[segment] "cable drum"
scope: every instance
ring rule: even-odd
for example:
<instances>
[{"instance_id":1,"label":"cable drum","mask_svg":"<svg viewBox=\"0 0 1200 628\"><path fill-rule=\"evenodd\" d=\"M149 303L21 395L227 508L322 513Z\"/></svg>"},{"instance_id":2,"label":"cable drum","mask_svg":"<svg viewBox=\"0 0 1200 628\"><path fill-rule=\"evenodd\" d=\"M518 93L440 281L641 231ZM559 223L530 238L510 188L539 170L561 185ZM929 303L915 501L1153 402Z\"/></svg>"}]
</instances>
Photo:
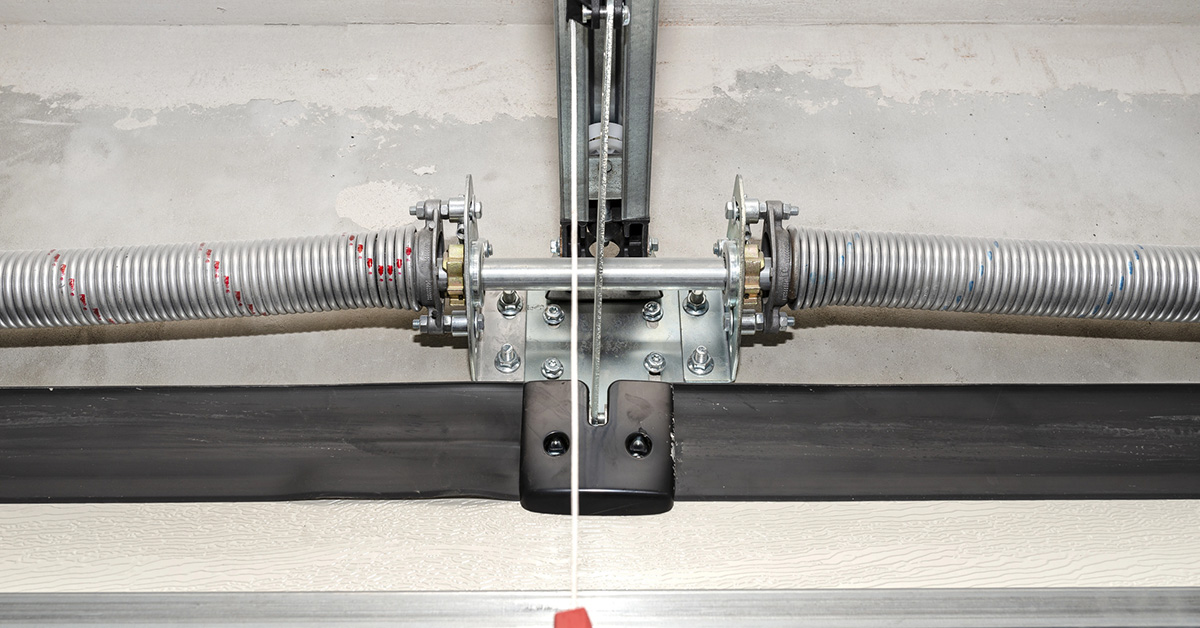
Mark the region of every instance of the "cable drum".
<instances>
[{"instance_id":1,"label":"cable drum","mask_svg":"<svg viewBox=\"0 0 1200 628\"><path fill-rule=\"evenodd\" d=\"M57 327L258 316L364 308L418 309L413 258L416 243L416 226L408 227L341 235L225 243L203 243L40 251L0 252L0 328Z\"/></svg>"},{"instance_id":2,"label":"cable drum","mask_svg":"<svg viewBox=\"0 0 1200 628\"><path fill-rule=\"evenodd\" d=\"M837 305L1060 317L1147 321L1192 322L1200 319L1200 247L1131 245L974 238L912 234L808 229L790 227L793 259L789 305L794 309Z\"/></svg>"}]
</instances>

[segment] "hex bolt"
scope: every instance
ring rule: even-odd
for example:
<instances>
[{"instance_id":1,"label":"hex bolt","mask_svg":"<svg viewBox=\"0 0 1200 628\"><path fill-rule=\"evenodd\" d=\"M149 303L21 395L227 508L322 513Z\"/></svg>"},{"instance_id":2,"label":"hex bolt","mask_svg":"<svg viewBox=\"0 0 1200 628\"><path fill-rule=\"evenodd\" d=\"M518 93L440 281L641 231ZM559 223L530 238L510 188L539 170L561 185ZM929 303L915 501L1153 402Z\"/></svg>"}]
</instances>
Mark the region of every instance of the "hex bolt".
<instances>
[{"instance_id":1,"label":"hex bolt","mask_svg":"<svg viewBox=\"0 0 1200 628\"><path fill-rule=\"evenodd\" d=\"M646 433L640 431L630 434L626 441L626 448L628 453L633 457L638 459L643 458L649 455L652 449L652 441Z\"/></svg>"},{"instance_id":2,"label":"hex bolt","mask_svg":"<svg viewBox=\"0 0 1200 628\"><path fill-rule=\"evenodd\" d=\"M545 360L541 368L541 372L546 379L555 380L562 376L564 372L564 365L560 360L554 357L550 357Z\"/></svg>"},{"instance_id":3,"label":"hex bolt","mask_svg":"<svg viewBox=\"0 0 1200 628\"><path fill-rule=\"evenodd\" d=\"M784 205L782 215L782 219L786 220L791 217L798 216L799 212L799 207L794 205Z\"/></svg>"},{"instance_id":4,"label":"hex bolt","mask_svg":"<svg viewBox=\"0 0 1200 628\"><path fill-rule=\"evenodd\" d=\"M504 290L501 294L497 302L497 308L505 318L512 318L522 311L523 305L521 298L516 291L510 290Z\"/></svg>"},{"instance_id":5,"label":"hex bolt","mask_svg":"<svg viewBox=\"0 0 1200 628\"><path fill-rule=\"evenodd\" d=\"M656 300L652 301L649 301L643 306L642 313L643 318L648 322L656 322L661 320L663 316L663 309L660 302Z\"/></svg>"},{"instance_id":6,"label":"hex bolt","mask_svg":"<svg viewBox=\"0 0 1200 628\"><path fill-rule=\"evenodd\" d=\"M568 452L570 447L570 441L568 436L564 433L560 431L553 431L544 438L543 443L544 450L546 454L552 457L558 457Z\"/></svg>"},{"instance_id":7,"label":"hex bolt","mask_svg":"<svg viewBox=\"0 0 1200 628\"><path fill-rule=\"evenodd\" d=\"M547 324L551 326L557 326L565 320L565 312L558 304L550 304L546 306L544 313L544 319Z\"/></svg>"},{"instance_id":8,"label":"hex bolt","mask_svg":"<svg viewBox=\"0 0 1200 628\"><path fill-rule=\"evenodd\" d=\"M421 321L419 317L413 319L412 324L412 328L416 331L420 331L421 327Z\"/></svg>"},{"instance_id":9,"label":"hex bolt","mask_svg":"<svg viewBox=\"0 0 1200 628\"><path fill-rule=\"evenodd\" d=\"M686 364L689 371L696 375L706 375L712 372L714 365L714 361L706 347L701 345L696 347L688 359Z\"/></svg>"},{"instance_id":10,"label":"hex bolt","mask_svg":"<svg viewBox=\"0 0 1200 628\"><path fill-rule=\"evenodd\" d=\"M736 210L735 205L733 201L728 201L725 207L725 218L731 220L735 218L736 214Z\"/></svg>"},{"instance_id":11,"label":"hex bolt","mask_svg":"<svg viewBox=\"0 0 1200 628\"><path fill-rule=\"evenodd\" d=\"M645 358L643 364L648 373L652 375L661 375L665 368L666 360L664 356L658 352L650 352Z\"/></svg>"},{"instance_id":12,"label":"hex bolt","mask_svg":"<svg viewBox=\"0 0 1200 628\"><path fill-rule=\"evenodd\" d=\"M495 359L495 368L502 373L511 373L517 370L520 366L521 360L514 347L510 344L505 343L500 349Z\"/></svg>"},{"instance_id":13,"label":"hex bolt","mask_svg":"<svg viewBox=\"0 0 1200 628\"><path fill-rule=\"evenodd\" d=\"M704 292L699 290L690 290L684 305L684 309L689 315L696 316L700 316L704 314L708 311L709 307L708 301Z\"/></svg>"},{"instance_id":14,"label":"hex bolt","mask_svg":"<svg viewBox=\"0 0 1200 628\"><path fill-rule=\"evenodd\" d=\"M779 312L779 328L783 330L795 327L796 319L792 316L786 314L782 312Z\"/></svg>"},{"instance_id":15,"label":"hex bolt","mask_svg":"<svg viewBox=\"0 0 1200 628\"><path fill-rule=\"evenodd\" d=\"M482 204L478 201L473 201L471 208L471 213L474 218L478 219L482 217Z\"/></svg>"},{"instance_id":16,"label":"hex bolt","mask_svg":"<svg viewBox=\"0 0 1200 628\"><path fill-rule=\"evenodd\" d=\"M485 242L483 253L485 257L491 257L493 254L493 245L489 242Z\"/></svg>"}]
</instances>

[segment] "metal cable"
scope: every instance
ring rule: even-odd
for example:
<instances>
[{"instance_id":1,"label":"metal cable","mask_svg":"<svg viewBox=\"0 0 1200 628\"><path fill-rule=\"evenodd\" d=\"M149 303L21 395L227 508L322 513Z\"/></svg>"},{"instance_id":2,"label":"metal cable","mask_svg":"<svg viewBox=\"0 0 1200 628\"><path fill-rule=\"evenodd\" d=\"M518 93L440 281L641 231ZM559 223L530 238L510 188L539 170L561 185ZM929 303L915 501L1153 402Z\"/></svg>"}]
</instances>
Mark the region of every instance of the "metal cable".
<instances>
[{"instance_id":1,"label":"metal cable","mask_svg":"<svg viewBox=\"0 0 1200 628\"><path fill-rule=\"evenodd\" d=\"M412 271L416 226L342 235L244 242L141 246L67 250L0 252L0 328L54 327L223 318L367 308L418 309Z\"/></svg>"},{"instance_id":2,"label":"metal cable","mask_svg":"<svg viewBox=\"0 0 1200 628\"><path fill-rule=\"evenodd\" d=\"M1100 319L1191 322L1200 320L1200 247L1158 246L988 239L911 234L825 230L790 227L793 261L789 305L794 309L837 305Z\"/></svg>"}]
</instances>

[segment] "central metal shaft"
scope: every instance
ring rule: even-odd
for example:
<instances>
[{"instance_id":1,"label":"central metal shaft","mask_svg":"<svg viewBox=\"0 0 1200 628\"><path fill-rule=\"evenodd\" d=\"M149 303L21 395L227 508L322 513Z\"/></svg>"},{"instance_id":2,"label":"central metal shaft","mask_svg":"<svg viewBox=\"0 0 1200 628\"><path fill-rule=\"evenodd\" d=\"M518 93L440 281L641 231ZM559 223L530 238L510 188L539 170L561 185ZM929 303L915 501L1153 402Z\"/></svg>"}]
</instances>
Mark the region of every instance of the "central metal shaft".
<instances>
[{"instance_id":1,"label":"central metal shaft","mask_svg":"<svg viewBox=\"0 0 1200 628\"><path fill-rule=\"evenodd\" d=\"M605 264L603 284L605 290L725 289L728 272L723 261L716 258L705 259L635 258L609 258ZM503 290L569 290L571 286L571 265L569 259L557 258L491 259L484 260L480 273L481 289L486 291ZM594 289L596 276L593 267L587 266L578 268L578 284L581 289Z\"/></svg>"}]
</instances>

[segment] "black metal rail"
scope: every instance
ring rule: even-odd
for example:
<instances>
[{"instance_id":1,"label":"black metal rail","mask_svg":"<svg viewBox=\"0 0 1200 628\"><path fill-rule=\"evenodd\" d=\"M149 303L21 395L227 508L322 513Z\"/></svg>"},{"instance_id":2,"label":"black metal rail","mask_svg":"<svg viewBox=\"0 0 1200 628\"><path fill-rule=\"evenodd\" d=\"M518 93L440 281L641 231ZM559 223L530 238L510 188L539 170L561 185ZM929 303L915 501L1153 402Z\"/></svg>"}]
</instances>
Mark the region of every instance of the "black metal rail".
<instances>
[{"instance_id":1,"label":"black metal rail","mask_svg":"<svg viewBox=\"0 0 1200 628\"><path fill-rule=\"evenodd\" d=\"M674 387L676 500L999 499L1052 498L1200 498L1200 385L1004 385L873 387L719 385ZM517 500L523 398L521 385L466 383L296 387L0 389L0 502L266 500L326 497L365 498L420 498L462 496Z\"/></svg>"}]
</instances>

